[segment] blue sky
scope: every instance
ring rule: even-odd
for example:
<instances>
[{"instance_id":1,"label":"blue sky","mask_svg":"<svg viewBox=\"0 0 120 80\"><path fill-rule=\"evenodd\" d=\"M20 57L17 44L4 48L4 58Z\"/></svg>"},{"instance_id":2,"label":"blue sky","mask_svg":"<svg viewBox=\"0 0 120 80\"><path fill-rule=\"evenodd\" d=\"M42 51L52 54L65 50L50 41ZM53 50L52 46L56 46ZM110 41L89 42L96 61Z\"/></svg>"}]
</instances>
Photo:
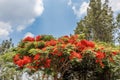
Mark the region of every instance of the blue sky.
<instances>
[{"instance_id":1,"label":"blue sky","mask_svg":"<svg viewBox=\"0 0 120 80\"><path fill-rule=\"evenodd\" d=\"M56 37L61 37L59 36L72 34L75 32L73 31L76 27L76 23L82 18L83 18L86 13L86 10L88 6L89 2L89 0L18 0L10 0L12 1L6 0L0 0L0 12L1 10L0 17L0 42L5 39L12 38L14 43L17 44L20 40L26 36L35 36L39 34L50 34ZM110 5L115 13L114 15L116 15L120 10L119 8L120 4L120 0L110 0Z\"/></svg>"}]
</instances>

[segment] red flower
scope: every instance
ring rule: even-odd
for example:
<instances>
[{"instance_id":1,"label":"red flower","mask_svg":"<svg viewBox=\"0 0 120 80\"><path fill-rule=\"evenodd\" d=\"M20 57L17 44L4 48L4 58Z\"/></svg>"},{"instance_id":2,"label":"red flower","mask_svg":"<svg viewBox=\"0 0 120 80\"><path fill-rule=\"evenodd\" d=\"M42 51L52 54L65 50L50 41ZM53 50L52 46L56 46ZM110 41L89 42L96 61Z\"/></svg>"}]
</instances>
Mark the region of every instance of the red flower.
<instances>
[{"instance_id":1,"label":"red flower","mask_svg":"<svg viewBox=\"0 0 120 80\"><path fill-rule=\"evenodd\" d=\"M62 52L58 52L57 54L58 56L62 56L63 53Z\"/></svg>"},{"instance_id":2,"label":"red flower","mask_svg":"<svg viewBox=\"0 0 120 80\"><path fill-rule=\"evenodd\" d=\"M37 66L38 65L40 64L40 61L37 61L35 62Z\"/></svg>"},{"instance_id":3,"label":"red flower","mask_svg":"<svg viewBox=\"0 0 120 80\"><path fill-rule=\"evenodd\" d=\"M58 40L59 43L64 43L64 42L60 37Z\"/></svg>"},{"instance_id":4,"label":"red flower","mask_svg":"<svg viewBox=\"0 0 120 80\"><path fill-rule=\"evenodd\" d=\"M64 36L62 37L64 38L68 38L70 37L66 35Z\"/></svg>"},{"instance_id":5,"label":"red flower","mask_svg":"<svg viewBox=\"0 0 120 80\"><path fill-rule=\"evenodd\" d=\"M82 40L81 39L81 44L87 46L85 47L89 47L94 48L95 46L95 45L92 41Z\"/></svg>"},{"instance_id":6,"label":"red flower","mask_svg":"<svg viewBox=\"0 0 120 80\"><path fill-rule=\"evenodd\" d=\"M41 37L39 34L38 37L37 35L35 39L37 40L35 41L40 41Z\"/></svg>"},{"instance_id":7,"label":"red flower","mask_svg":"<svg viewBox=\"0 0 120 80\"><path fill-rule=\"evenodd\" d=\"M14 61L15 62L19 60L20 60L20 54L16 54L13 59Z\"/></svg>"},{"instance_id":8,"label":"red flower","mask_svg":"<svg viewBox=\"0 0 120 80\"><path fill-rule=\"evenodd\" d=\"M61 57L60 62L62 62L66 59L64 58L62 58Z\"/></svg>"},{"instance_id":9,"label":"red flower","mask_svg":"<svg viewBox=\"0 0 120 80\"><path fill-rule=\"evenodd\" d=\"M59 44L60 43L67 44L69 40L69 36L64 36L58 39Z\"/></svg>"},{"instance_id":10,"label":"red flower","mask_svg":"<svg viewBox=\"0 0 120 80\"><path fill-rule=\"evenodd\" d=\"M100 65L103 69L105 65L101 62L103 61L100 61Z\"/></svg>"},{"instance_id":11,"label":"red flower","mask_svg":"<svg viewBox=\"0 0 120 80\"><path fill-rule=\"evenodd\" d=\"M87 46L93 48L95 47L95 45L92 41L88 41L88 42Z\"/></svg>"},{"instance_id":12,"label":"red flower","mask_svg":"<svg viewBox=\"0 0 120 80\"><path fill-rule=\"evenodd\" d=\"M101 59L105 58L105 54L99 51L99 52L96 53L96 57L97 59Z\"/></svg>"},{"instance_id":13,"label":"red flower","mask_svg":"<svg viewBox=\"0 0 120 80\"><path fill-rule=\"evenodd\" d=\"M71 56L70 54L69 59L71 60L75 58L81 59L82 57L80 53L75 52L71 52Z\"/></svg>"},{"instance_id":14,"label":"red flower","mask_svg":"<svg viewBox=\"0 0 120 80\"><path fill-rule=\"evenodd\" d=\"M32 61L31 57L27 56L24 56L23 59L23 63L24 65L29 63L32 62Z\"/></svg>"},{"instance_id":15,"label":"red flower","mask_svg":"<svg viewBox=\"0 0 120 80\"><path fill-rule=\"evenodd\" d=\"M29 66L31 65L27 66L27 68L34 69L34 66Z\"/></svg>"},{"instance_id":16,"label":"red flower","mask_svg":"<svg viewBox=\"0 0 120 80\"><path fill-rule=\"evenodd\" d=\"M27 36L27 37L22 40L25 41L31 41L31 42L35 40L33 37Z\"/></svg>"},{"instance_id":17,"label":"red flower","mask_svg":"<svg viewBox=\"0 0 120 80\"><path fill-rule=\"evenodd\" d=\"M53 52L51 54L55 55L56 54L59 52L57 48L58 47L54 47Z\"/></svg>"},{"instance_id":18,"label":"red flower","mask_svg":"<svg viewBox=\"0 0 120 80\"><path fill-rule=\"evenodd\" d=\"M45 68L49 68L50 67L51 59L46 59L44 66Z\"/></svg>"},{"instance_id":19,"label":"red flower","mask_svg":"<svg viewBox=\"0 0 120 80\"><path fill-rule=\"evenodd\" d=\"M110 62L114 62L113 58L111 57L109 57Z\"/></svg>"},{"instance_id":20,"label":"red flower","mask_svg":"<svg viewBox=\"0 0 120 80\"><path fill-rule=\"evenodd\" d=\"M23 65L24 61L21 59L16 62L16 63L19 67L23 67Z\"/></svg>"},{"instance_id":21,"label":"red flower","mask_svg":"<svg viewBox=\"0 0 120 80\"><path fill-rule=\"evenodd\" d=\"M40 58L40 54L36 54L34 57L34 60L39 60Z\"/></svg>"},{"instance_id":22,"label":"red flower","mask_svg":"<svg viewBox=\"0 0 120 80\"><path fill-rule=\"evenodd\" d=\"M77 34L75 35L70 36L70 39L74 39L74 40L78 39L79 36Z\"/></svg>"},{"instance_id":23,"label":"red flower","mask_svg":"<svg viewBox=\"0 0 120 80\"><path fill-rule=\"evenodd\" d=\"M116 55L118 53L116 52L112 52L113 55Z\"/></svg>"},{"instance_id":24,"label":"red flower","mask_svg":"<svg viewBox=\"0 0 120 80\"><path fill-rule=\"evenodd\" d=\"M99 63L102 68L104 68L104 65L102 61L100 60L96 60L96 63Z\"/></svg>"},{"instance_id":25,"label":"red flower","mask_svg":"<svg viewBox=\"0 0 120 80\"><path fill-rule=\"evenodd\" d=\"M45 47L41 49L44 51L46 51L46 47Z\"/></svg>"},{"instance_id":26,"label":"red flower","mask_svg":"<svg viewBox=\"0 0 120 80\"><path fill-rule=\"evenodd\" d=\"M94 48L95 46L95 45L92 41L82 40L80 41L75 43L77 48L80 50L83 50L89 48Z\"/></svg>"},{"instance_id":27,"label":"red flower","mask_svg":"<svg viewBox=\"0 0 120 80\"><path fill-rule=\"evenodd\" d=\"M51 41L46 42L46 46L54 46L58 43L54 40L49 40Z\"/></svg>"},{"instance_id":28,"label":"red flower","mask_svg":"<svg viewBox=\"0 0 120 80\"><path fill-rule=\"evenodd\" d=\"M72 35L72 37L71 35L69 39L68 37L68 42L72 44L76 44L76 43L78 36L79 35Z\"/></svg>"},{"instance_id":29,"label":"red flower","mask_svg":"<svg viewBox=\"0 0 120 80\"><path fill-rule=\"evenodd\" d=\"M87 40L81 40L81 42L80 40L81 44L87 46L88 42Z\"/></svg>"},{"instance_id":30,"label":"red flower","mask_svg":"<svg viewBox=\"0 0 120 80\"><path fill-rule=\"evenodd\" d=\"M69 41L68 42L72 44L74 44L76 41L73 39L69 39Z\"/></svg>"},{"instance_id":31,"label":"red flower","mask_svg":"<svg viewBox=\"0 0 120 80\"><path fill-rule=\"evenodd\" d=\"M64 49L66 46L66 44L62 44L60 47Z\"/></svg>"},{"instance_id":32,"label":"red flower","mask_svg":"<svg viewBox=\"0 0 120 80\"><path fill-rule=\"evenodd\" d=\"M22 67L27 64L31 62L32 61L31 57L28 56L24 56L23 59L20 59L15 62L19 67Z\"/></svg>"},{"instance_id":33,"label":"red flower","mask_svg":"<svg viewBox=\"0 0 120 80\"><path fill-rule=\"evenodd\" d=\"M59 51L58 50L55 46L53 49L53 52L51 54L59 56L62 56L63 53Z\"/></svg>"},{"instance_id":34,"label":"red flower","mask_svg":"<svg viewBox=\"0 0 120 80\"><path fill-rule=\"evenodd\" d=\"M94 61L97 63L99 63L99 60Z\"/></svg>"},{"instance_id":35,"label":"red flower","mask_svg":"<svg viewBox=\"0 0 120 80\"><path fill-rule=\"evenodd\" d=\"M84 46L81 42L78 42L76 45L76 47L80 50L84 50L86 48L85 44Z\"/></svg>"}]
</instances>

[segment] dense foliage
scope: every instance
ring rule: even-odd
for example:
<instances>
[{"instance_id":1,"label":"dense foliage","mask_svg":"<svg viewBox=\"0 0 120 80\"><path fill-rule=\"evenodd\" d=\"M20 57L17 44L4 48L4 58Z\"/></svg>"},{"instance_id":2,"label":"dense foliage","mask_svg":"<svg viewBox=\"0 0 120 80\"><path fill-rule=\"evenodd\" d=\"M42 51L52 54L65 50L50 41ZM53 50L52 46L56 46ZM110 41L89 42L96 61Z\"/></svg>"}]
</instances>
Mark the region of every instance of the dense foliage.
<instances>
[{"instance_id":1,"label":"dense foliage","mask_svg":"<svg viewBox=\"0 0 120 80\"><path fill-rule=\"evenodd\" d=\"M85 35L86 39L91 40L97 40L105 42L113 42L115 38L114 31L116 34L115 29L116 29L115 22L115 21L113 17L113 12L109 6L108 3L109 5L109 1L107 0L104 1L106 2L102 3L101 0L90 0L89 6L87 10L87 15L77 23L77 26L75 30L75 34L78 34L85 33L86 37Z\"/></svg>"},{"instance_id":2,"label":"dense foliage","mask_svg":"<svg viewBox=\"0 0 120 80\"><path fill-rule=\"evenodd\" d=\"M2 54L8 52L9 52L10 48L14 47L14 43L13 45L12 40L11 38L8 40L3 40L1 44L0 45L0 54Z\"/></svg>"},{"instance_id":3,"label":"dense foliage","mask_svg":"<svg viewBox=\"0 0 120 80\"><path fill-rule=\"evenodd\" d=\"M8 40L3 40L1 44L0 45L0 80L5 80L14 79L14 76L13 75L17 74L16 71L17 73L15 66L12 62L12 59L15 54L14 49L13 50L14 45L11 38Z\"/></svg>"},{"instance_id":4,"label":"dense foliage","mask_svg":"<svg viewBox=\"0 0 120 80\"><path fill-rule=\"evenodd\" d=\"M100 80L110 80L110 78L113 78L112 80L114 80L114 78L113 77L118 74L112 75L114 74L114 70L116 70L116 65L119 70L119 65L117 61L118 58L117 58L120 53L118 49L113 48L108 45L106 46L105 44L101 43L96 43L91 41L85 40L83 36L78 35L64 36L57 39L56 40L53 36L47 35L39 35L34 38L29 36L23 39L17 48L17 51L13 59L14 64L20 69L24 69L26 68L33 72L39 71L39 70L44 72L44 74L53 76L54 78L54 80L61 80L65 79L66 80L71 80L67 77L66 79L66 75L70 75L71 74L67 73L69 70L73 70L75 72L70 72L73 73L79 71L77 75L78 75L76 79L93 80L93 79ZM103 77L103 74L107 76L101 78L102 75ZM88 78L91 77L93 78Z\"/></svg>"}]
</instances>

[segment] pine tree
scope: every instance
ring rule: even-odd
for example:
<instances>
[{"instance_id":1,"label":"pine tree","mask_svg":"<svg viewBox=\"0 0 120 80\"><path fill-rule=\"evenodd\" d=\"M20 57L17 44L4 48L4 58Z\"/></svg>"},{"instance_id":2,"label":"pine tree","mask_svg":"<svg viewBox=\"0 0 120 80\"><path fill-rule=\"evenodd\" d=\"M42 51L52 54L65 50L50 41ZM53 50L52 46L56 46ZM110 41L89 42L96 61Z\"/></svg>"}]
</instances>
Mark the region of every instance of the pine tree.
<instances>
[{"instance_id":1,"label":"pine tree","mask_svg":"<svg viewBox=\"0 0 120 80\"><path fill-rule=\"evenodd\" d=\"M11 38L8 40L3 40L0 46L0 53L3 53L7 52L10 48L14 47L14 43L13 45L12 40Z\"/></svg>"},{"instance_id":2,"label":"pine tree","mask_svg":"<svg viewBox=\"0 0 120 80\"><path fill-rule=\"evenodd\" d=\"M86 39L93 40L97 40L107 42L113 42L113 38L114 38L113 34L115 27L113 21L114 23L113 14L113 10L112 12L111 7L108 6L108 2L110 1L106 0L105 1L103 5L101 1L101 0L90 0L89 6L87 10L87 14L82 21L81 19L80 22L77 23L77 26L75 30L75 34L79 34L84 33L86 37Z\"/></svg>"},{"instance_id":3,"label":"pine tree","mask_svg":"<svg viewBox=\"0 0 120 80\"><path fill-rule=\"evenodd\" d=\"M120 14L118 14L116 18L116 24L117 28L116 26L117 37L116 38L116 42L119 43L119 47L120 45Z\"/></svg>"}]
</instances>

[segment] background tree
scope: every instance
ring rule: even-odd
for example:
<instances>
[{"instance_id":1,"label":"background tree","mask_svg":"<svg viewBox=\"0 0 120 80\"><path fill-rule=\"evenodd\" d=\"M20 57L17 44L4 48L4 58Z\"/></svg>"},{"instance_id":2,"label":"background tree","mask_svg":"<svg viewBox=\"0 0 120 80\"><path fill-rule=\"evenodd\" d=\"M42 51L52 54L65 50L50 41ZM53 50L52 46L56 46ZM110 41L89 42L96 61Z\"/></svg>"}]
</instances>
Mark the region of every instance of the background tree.
<instances>
[{"instance_id":1,"label":"background tree","mask_svg":"<svg viewBox=\"0 0 120 80\"><path fill-rule=\"evenodd\" d=\"M7 52L10 48L14 47L14 43L13 45L12 40L11 38L8 40L3 40L3 41L0 45L0 53L3 53Z\"/></svg>"},{"instance_id":2,"label":"background tree","mask_svg":"<svg viewBox=\"0 0 120 80\"><path fill-rule=\"evenodd\" d=\"M120 14L118 14L118 16L116 18L116 24L117 28L116 29L117 35L116 40L118 41L116 41L119 45L120 47Z\"/></svg>"},{"instance_id":3,"label":"background tree","mask_svg":"<svg viewBox=\"0 0 120 80\"><path fill-rule=\"evenodd\" d=\"M13 42L12 44L12 39L11 38L8 40L3 40L1 44L0 45L0 72L1 76L0 74L0 80L7 80L12 79L13 80L14 76L12 75L18 74L15 72L17 72L15 68L16 67L11 67L15 65L12 64L12 59L15 53L14 52L12 49L14 46Z\"/></svg>"},{"instance_id":4,"label":"background tree","mask_svg":"<svg viewBox=\"0 0 120 80\"><path fill-rule=\"evenodd\" d=\"M93 40L97 40L107 42L113 42L114 37L113 35L115 27L114 23L113 14L113 10L112 12L111 7L108 6L108 0L105 0L104 4L102 4L101 0L90 0L89 6L87 10L87 15L81 20L79 20L81 21L77 23L77 26L75 30L75 34L79 34L84 33L86 37L86 39Z\"/></svg>"}]
</instances>

